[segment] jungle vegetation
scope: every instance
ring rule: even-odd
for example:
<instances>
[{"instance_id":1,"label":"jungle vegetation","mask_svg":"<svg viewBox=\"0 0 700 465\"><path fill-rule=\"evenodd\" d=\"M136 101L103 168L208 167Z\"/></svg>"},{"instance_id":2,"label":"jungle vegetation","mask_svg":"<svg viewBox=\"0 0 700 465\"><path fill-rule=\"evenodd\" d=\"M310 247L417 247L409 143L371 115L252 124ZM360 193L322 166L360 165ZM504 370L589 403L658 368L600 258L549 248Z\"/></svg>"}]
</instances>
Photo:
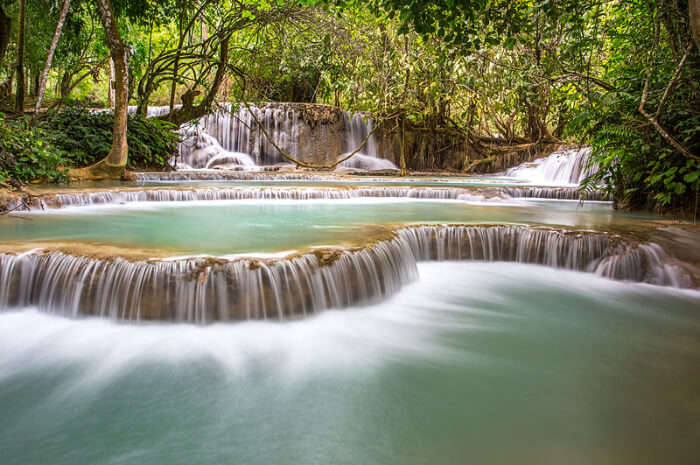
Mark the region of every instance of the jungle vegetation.
<instances>
[{"instance_id":1,"label":"jungle vegetation","mask_svg":"<svg viewBox=\"0 0 700 465\"><path fill-rule=\"evenodd\" d=\"M549 143L591 144L600 171L582 187L597 185L613 193L619 204L635 208L696 208L700 176L700 0L440 0L436 1L408 0L0 0L0 105L4 114L0 120L0 178L20 180L64 180L63 167L86 167L85 175L98 178L120 176L131 159L132 166L162 165L172 140L167 134L175 126L207 114L217 102L293 101L334 105L347 110L368 112L389 130L428 132L436 143L425 154L431 167L442 168L455 140L470 147L477 162L514 150L535 150ZM148 105L168 105L174 110L163 118L173 125L143 121ZM77 133L100 134L100 150L87 157ZM114 107L113 116L91 117L75 107ZM69 115L76 115L74 136L64 134ZM136 105L138 116L127 122L127 105ZM451 168L469 172L475 164L463 162ZM155 136L146 136L145 124Z\"/></svg>"}]
</instances>

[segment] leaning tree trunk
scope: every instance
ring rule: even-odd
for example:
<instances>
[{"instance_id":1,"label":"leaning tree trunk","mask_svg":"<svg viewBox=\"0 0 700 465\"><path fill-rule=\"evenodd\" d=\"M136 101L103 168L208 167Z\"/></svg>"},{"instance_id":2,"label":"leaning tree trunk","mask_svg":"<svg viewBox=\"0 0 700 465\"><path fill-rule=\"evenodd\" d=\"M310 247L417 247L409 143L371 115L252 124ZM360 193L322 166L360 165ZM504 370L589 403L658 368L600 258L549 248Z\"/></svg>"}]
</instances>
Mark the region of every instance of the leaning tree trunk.
<instances>
[{"instance_id":1,"label":"leaning tree trunk","mask_svg":"<svg viewBox=\"0 0 700 465\"><path fill-rule=\"evenodd\" d=\"M25 86L24 64L25 28L26 6L26 0L20 0L19 5L18 23L17 54L16 66L17 80L16 90L15 111L20 114L23 113L24 108Z\"/></svg>"},{"instance_id":2,"label":"leaning tree trunk","mask_svg":"<svg viewBox=\"0 0 700 465\"><path fill-rule=\"evenodd\" d=\"M44 95L49 72L52 64L53 56L57 46L58 41L61 35L64 22L68 12L70 4L70 0L65 0L64 4L60 13L55 32L53 36L44 68L40 78L35 107L35 115L38 115Z\"/></svg>"},{"instance_id":3,"label":"leaning tree trunk","mask_svg":"<svg viewBox=\"0 0 700 465\"><path fill-rule=\"evenodd\" d=\"M104 159L90 167L72 172L73 177L95 179L117 179L123 175L128 158L127 132L128 100L128 50L124 45L120 35L117 22L112 7L111 0L96 0L99 13L112 59L114 63L115 75L115 99L113 137L110 151Z\"/></svg>"}]
</instances>

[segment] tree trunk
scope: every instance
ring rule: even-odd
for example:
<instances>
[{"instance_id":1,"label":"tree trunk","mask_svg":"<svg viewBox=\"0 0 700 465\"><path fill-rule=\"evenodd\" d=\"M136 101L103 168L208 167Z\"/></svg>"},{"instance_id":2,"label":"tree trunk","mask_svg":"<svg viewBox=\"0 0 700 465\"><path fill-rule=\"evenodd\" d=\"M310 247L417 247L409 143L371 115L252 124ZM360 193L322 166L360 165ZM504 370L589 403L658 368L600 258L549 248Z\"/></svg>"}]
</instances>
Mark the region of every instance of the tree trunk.
<instances>
[{"instance_id":1,"label":"tree trunk","mask_svg":"<svg viewBox=\"0 0 700 465\"><path fill-rule=\"evenodd\" d=\"M405 115L401 115L401 139L400 162L400 176L406 176L407 174L405 153L406 149L405 132Z\"/></svg>"},{"instance_id":2,"label":"tree trunk","mask_svg":"<svg viewBox=\"0 0 700 465\"><path fill-rule=\"evenodd\" d=\"M690 28L691 30L693 39L697 48L700 49L700 0L688 0L689 8Z\"/></svg>"},{"instance_id":3,"label":"tree trunk","mask_svg":"<svg viewBox=\"0 0 700 465\"><path fill-rule=\"evenodd\" d=\"M199 118L209 113L223 82L226 72L228 61L230 34L222 39L219 50L219 61L213 81L208 92L199 104L195 106L189 105L190 106L183 105L181 108L175 109L169 113L157 118L180 125Z\"/></svg>"},{"instance_id":4,"label":"tree trunk","mask_svg":"<svg viewBox=\"0 0 700 465\"><path fill-rule=\"evenodd\" d=\"M25 42L24 38L25 32L26 0L20 0L19 5L18 23L17 54L16 68L17 78L16 92L15 109L16 113L23 113L24 108L25 86L24 63L24 48Z\"/></svg>"},{"instance_id":5,"label":"tree trunk","mask_svg":"<svg viewBox=\"0 0 700 465\"><path fill-rule=\"evenodd\" d=\"M64 4L60 13L55 32L53 36L52 40L46 61L40 80L38 88L36 104L35 105L35 115L38 115L44 95L50 69L52 64L53 56L57 46L58 41L62 32L63 25L69 9L70 4L70 0L65 0Z\"/></svg>"},{"instance_id":6,"label":"tree trunk","mask_svg":"<svg viewBox=\"0 0 700 465\"><path fill-rule=\"evenodd\" d=\"M6 14L3 8L1 3L0 6L0 64L4 57L8 47L10 38L11 20Z\"/></svg>"},{"instance_id":7,"label":"tree trunk","mask_svg":"<svg viewBox=\"0 0 700 465\"><path fill-rule=\"evenodd\" d=\"M183 31L184 23L184 19L186 8L186 4L183 2L180 13L178 24L179 40L173 67L173 77L171 85L169 104L170 113L172 113L174 108L175 95L177 86L177 75L179 66L180 52L184 43L186 31Z\"/></svg>"},{"instance_id":8,"label":"tree trunk","mask_svg":"<svg viewBox=\"0 0 700 465\"><path fill-rule=\"evenodd\" d=\"M122 177L128 158L127 132L128 102L128 49L124 46L110 0L96 0L101 21L104 29L108 47L114 64L115 78L115 102L113 135L112 146L107 156L101 161L87 168L72 172L73 176L80 178L99 179L114 179Z\"/></svg>"},{"instance_id":9,"label":"tree trunk","mask_svg":"<svg viewBox=\"0 0 700 465\"><path fill-rule=\"evenodd\" d=\"M109 69L110 73L109 74L107 94L108 96L108 108L114 108L114 97L115 79L115 75L114 62L112 58L110 58L109 65Z\"/></svg>"}]
</instances>

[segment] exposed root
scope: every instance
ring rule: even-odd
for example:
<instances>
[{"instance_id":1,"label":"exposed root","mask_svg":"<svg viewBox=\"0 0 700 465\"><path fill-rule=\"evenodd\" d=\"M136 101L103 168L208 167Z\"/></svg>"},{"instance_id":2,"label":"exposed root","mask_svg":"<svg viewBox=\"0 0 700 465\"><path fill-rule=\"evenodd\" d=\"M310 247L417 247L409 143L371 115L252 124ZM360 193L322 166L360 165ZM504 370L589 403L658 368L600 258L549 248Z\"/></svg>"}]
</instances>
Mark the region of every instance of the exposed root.
<instances>
[{"instance_id":1,"label":"exposed root","mask_svg":"<svg viewBox=\"0 0 700 465\"><path fill-rule=\"evenodd\" d=\"M73 180L121 180L125 174L125 164L115 165L110 164L106 159L104 159L88 167L69 170L68 175Z\"/></svg>"}]
</instances>

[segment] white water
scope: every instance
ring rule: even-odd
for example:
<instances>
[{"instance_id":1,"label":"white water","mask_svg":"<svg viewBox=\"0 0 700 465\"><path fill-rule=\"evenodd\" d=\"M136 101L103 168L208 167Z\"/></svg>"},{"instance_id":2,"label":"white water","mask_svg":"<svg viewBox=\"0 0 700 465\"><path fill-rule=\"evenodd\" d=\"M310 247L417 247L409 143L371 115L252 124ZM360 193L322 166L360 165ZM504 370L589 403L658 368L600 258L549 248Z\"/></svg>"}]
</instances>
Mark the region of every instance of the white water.
<instances>
[{"instance_id":1,"label":"white water","mask_svg":"<svg viewBox=\"0 0 700 465\"><path fill-rule=\"evenodd\" d=\"M289 189L290 188L213 188L191 189L152 189L136 191L132 190L65 193L37 196L26 204L16 205L16 211L27 211L27 207L36 210L42 210L71 207L144 202L184 202L207 201L256 200L346 200L364 198L397 198L451 200L458 200L468 203L476 203L480 204L493 202L506 205L507 194L499 197L500 190L490 190L481 192L457 188L374 187L346 189L312 188L301 187Z\"/></svg>"},{"instance_id":2,"label":"white water","mask_svg":"<svg viewBox=\"0 0 700 465\"><path fill-rule=\"evenodd\" d=\"M249 322L208 326L118 323L96 318L66 319L29 309L0 314L0 445L3 465L51 464L56 465L126 464L173 465L244 463L249 465L348 464L422 465L489 464L659 464L694 465L697 461L699 353L698 293L616 282L574 272L507 263L420 263L421 279L381 304L345 312L329 312L296 322Z\"/></svg>"},{"instance_id":3,"label":"white water","mask_svg":"<svg viewBox=\"0 0 700 465\"><path fill-rule=\"evenodd\" d=\"M559 150L546 157L514 167L506 171L506 176L524 180L533 184L563 186L576 186L587 177L594 173L598 169L594 166L588 166L591 152L591 147Z\"/></svg>"},{"instance_id":4,"label":"white water","mask_svg":"<svg viewBox=\"0 0 700 465\"><path fill-rule=\"evenodd\" d=\"M386 159L378 158L360 153L357 153L347 160L346 160L338 165L337 169L348 168L363 171L394 170L398 170L398 167L392 162Z\"/></svg>"},{"instance_id":5,"label":"white water","mask_svg":"<svg viewBox=\"0 0 700 465\"><path fill-rule=\"evenodd\" d=\"M241 259L230 262L205 258L148 262L129 262L121 259L99 260L56 253L45 254L0 255L0 309L35 305L46 311L70 315L91 314L117 319L156 319L204 323L218 320L241 319L282 319L314 313L329 308L342 308L392 295L407 283L416 279L416 262L428 260L479 260L542 264L552 267L591 272L610 278L689 288L693 283L681 264L675 263L656 244L628 245L620 242L613 248L608 235L506 226L424 226L399 230L397 239L380 242L358 251L321 250L294 258L266 261Z\"/></svg>"},{"instance_id":6,"label":"white water","mask_svg":"<svg viewBox=\"0 0 700 465\"><path fill-rule=\"evenodd\" d=\"M180 156L178 162L183 164L183 166L177 166L178 169L208 169L253 170L257 168L255 161L247 154L239 152L234 152L224 149L215 138L202 131L192 130L190 132L184 131L186 138L179 144L178 148Z\"/></svg>"},{"instance_id":7,"label":"white water","mask_svg":"<svg viewBox=\"0 0 700 465\"><path fill-rule=\"evenodd\" d=\"M280 153L257 126L255 118L244 106L233 110L231 104L221 104L220 108L202 118L194 124L185 125L181 131L185 138L179 145L178 151L185 168L206 168L210 159L218 154L218 151L202 152L204 148L216 145L222 150L239 155L248 155L251 162L258 166L279 164L288 162ZM261 123L274 143L286 152L297 157L302 156L300 137L309 137L306 123L298 111L290 107L268 106L250 108ZM325 133L329 137L340 137L341 141L342 153L349 153L355 150L372 130L373 124L372 120L364 120L361 114L344 112L345 131L340 135L329 133L330 129L316 128L316 132ZM398 169L392 162L380 158L376 137L372 134L361 151L341 166L345 168L364 170L377 170ZM234 170L239 167L249 168L249 164L235 161L232 166ZM340 154L327 153L326 157L343 156ZM160 107L154 107L153 114L159 114Z\"/></svg>"}]
</instances>

